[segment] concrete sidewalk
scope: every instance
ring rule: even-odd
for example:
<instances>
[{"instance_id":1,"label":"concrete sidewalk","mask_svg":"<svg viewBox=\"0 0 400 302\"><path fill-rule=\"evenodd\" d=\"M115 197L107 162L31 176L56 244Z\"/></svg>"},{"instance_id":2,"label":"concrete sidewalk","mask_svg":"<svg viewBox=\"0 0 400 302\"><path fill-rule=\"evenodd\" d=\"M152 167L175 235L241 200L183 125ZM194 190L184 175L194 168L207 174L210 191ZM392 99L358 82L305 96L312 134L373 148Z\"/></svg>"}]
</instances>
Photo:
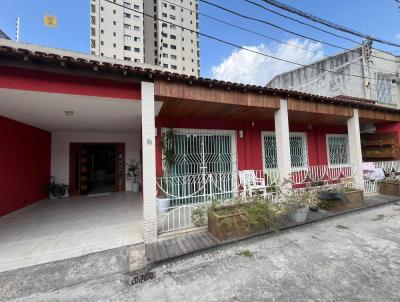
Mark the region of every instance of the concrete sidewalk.
<instances>
[{"instance_id":1,"label":"concrete sidewalk","mask_svg":"<svg viewBox=\"0 0 400 302\"><path fill-rule=\"evenodd\" d=\"M155 268L156 279L134 286L127 285L128 275L119 273L49 291L22 297L18 301L213 301L400 301L400 293L398 286L400 279L400 206L389 204L311 224L264 237L260 237L225 246L205 254L180 259ZM254 256L248 257L237 255L243 250Z\"/></svg>"}]
</instances>

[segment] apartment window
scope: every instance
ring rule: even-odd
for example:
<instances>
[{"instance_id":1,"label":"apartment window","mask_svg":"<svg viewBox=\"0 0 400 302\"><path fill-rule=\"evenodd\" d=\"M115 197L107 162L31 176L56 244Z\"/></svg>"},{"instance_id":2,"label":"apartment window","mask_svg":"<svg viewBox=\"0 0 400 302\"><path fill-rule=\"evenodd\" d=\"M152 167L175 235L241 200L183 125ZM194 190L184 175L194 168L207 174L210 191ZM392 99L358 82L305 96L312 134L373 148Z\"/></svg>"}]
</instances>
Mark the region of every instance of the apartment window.
<instances>
[{"instance_id":1,"label":"apartment window","mask_svg":"<svg viewBox=\"0 0 400 302\"><path fill-rule=\"evenodd\" d=\"M176 36L174 35L170 35L170 38L174 40L176 40Z\"/></svg>"},{"instance_id":2,"label":"apartment window","mask_svg":"<svg viewBox=\"0 0 400 302\"><path fill-rule=\"evenodd\" d=\"M101 53L101 56L104 56L104 53Z\"/></svg>"},{"instance_id":3,"label":"apartment window","mask_svg":"<svg viewBox=\"0 0 400 302\"><path fill-rule=\"evenodd\" d=\"M168 58L168 54L166 53L164 53L162 54L163 58Z\"/></svg>"},{"instance_id":4,"label":"apartment window","mask_svg":"<svg viewBox=\"0 0 400 302\"><path fill-rule=\"evenodd\" d=\"M176 49L176 45L171 45L170 48L172 49Z\"/></svg>"},{"instance_id":5,"label":"apartment window","mask_svg":"<svg viewBox=\"0 0 400 302\"><path fill-rule=\"evenodd\" d=\"M124 17L127 18L131 18L131 14L127 13L124 13Z\"/></svg>"},{"instance_id":6,"label":"apartment window","mask_svg":"<svg viewBox=\"0 0 400 302\"><path fill-rule=\"evenodd\" d=\"M101 7L101 11L104 11L104 7Z\"/></svg>"},{"instance_id":7,"label":"apartment window","mask_svg":"<svg viewBox=\"0 0 400 302\"><path fill-rule=\"evenodd\" d=\"M95 55L95 52L93 51L90 52L92 53L90 54Z\"/></svg>"},{"instance_id":8,"label":"apartment window","mask_svg":"<svg viewBox=\"0 0 400 302\"><path fill-rule=\"evenodd\" d=\"M131 61L131 58L129 57L124 57L124 60L129 61Z\"/></svg>"},{"instance_id":9,"label":"apartment window","mask_svg":"<svg viewBox=\"0 0 400 302\"><path fill-rule=\"evenodd\" d=\"M140 38L138 37L134 37L134 41L136 42L140 42Z\"/></svg>"},{"instance_id":10,"label":"apartment window","mask_svg":"<svg viewBox=\"0 0 400 302\"><path fill-rule=\"evenodd\" d=\"M102 41L100 43L102 47L104 45L104 41Z\"/></svg>"},{"instance_id":11,"label":"apartment window","mask_svg":"<svg viewBox=\"0 0 400 302\"><path fill-rule=\"evenodd\" d=\"M131 47L129 46L124 46L124 50L129 51L131 51Z\"/></svg>"},{"instance_id":12,"label":"apartment window","mask_svg":"<svg viewBox=\"0 0 400 302\"><path fill-rule=\"evenodd\" d=\"M137 10L141 9L140 8L140 6L138 5L134 5L134 9Z\"/></svg>"},{"instance_id":13,"label":"apartment window","mask_svg":"<svg viewBox=\"0 0 400 302\"><path fill-rule=\"evenodd\" d=\"M95 48L96 46L95 40L93 39L91 39L91 48Z\"/></svg>"},{"instance_id":14,"label":"apartment window","mask_svg":"<svg viewBox=\"0 0 400 302\"><path fill-rule=\"evenodd\" d=\"M113 10L113 14L116 14L116 10Z\"/></svg>"},{"instance_id":15,"label":"apartment window","mask_svg":"<svg viewBox=\"0 0 400 302\"><path fill-rule=\"evenodd\" d=\"M175 6L174 5L170 5L170 9L173 10L175 10Z\"/></svg>"},{"instance_id":16,"label":"apartment window","mask_svg":"<svg viewBox=\"0 0 400 302\"><path fill-rule=\"evenodd\" d=\"M165 17L166 19L167 15L166 13L162 13L162 17Z\"/></svg>"},{"instance_id":17,"label":"apartment window","mask_svg":"<svg viewBox=\"0 0 400 302\"><path fill-rule=\"evenodd\" d=\"M164 1L163 3L163 7L166 8L167 8L167 5Z\"/></svg>"},{"instance_id":18,"label":"apartment window","mask_svg":"<svg viewBox=\"0 0 400 302\"><path fill-rule=\"evenodd\" d=\"M136 31L140 31L140 27L136 26L134 26L134 30Z\"/></svg>"},{"instance_id":19,"label":"apartment window","mask_svg":"<svg viewBox=\"0 0 400 302\"><path fill-rule=\"evenodd\" d=\"M168 25L166 23L162 23L162 27L165 28L167 28Z\"/></svg>"},{"instance_id":20,"label":"apartment window","mask_svg":"<svg viewBox=\"0 0 400 302\"><path fill-rule=\"evenodd\" d=\"M164 43L161 45L166 48L168 48L168 44Z\"/></svg>"},{"instance_id":21,"label":"apartment window","mask_svg":"<svg viewBox=\"0 0 400 302\"><path fill-rule=\"evenodd\" d=\"M114 42L113 47L114 48L116 48L116 44Z\"/></svg>"},{"instance_id":22,"label":"apartment window","mask_svg":"<svg viewBox=\"0 0 400 302\"><path fill-rule=\"evenodd\" d=\"M131 41L131 36L129 35L124 35L124 40L127 41Z\"/></svg>"},{"instance_id":23,"label":"apartment window","mask_svg":"<svg viewBox=\"0 0 400 302\"><path fill-rule=\"evenodd\" d=\"M176 25L172 25L171 23L170 28L171 29L175 30L176 29Z\"/></svg>"},{"instance_id":24,"label":"apartment window","mask_svg":"<svg viewBox=\"0 0 400 302\"><path fill-rule=\"evenodd\" d=\"M162 34L162 38L163 37L167 38L168 36L166 33L162 32L161 36Z\"/></svg>"},{"instance_id":25,"label":"apartment window","mask_svg":"<svg viewBox=\"0 0 400 302\"><path fill-rule=\"evenodd\" d=\"M134 20L139 21L140 19L141 18L137 15L134 15Z\"/></svg>"},{"instance_id":26,"label":"apartment window","mask_svg":"<svg viewBox=\"0 0 400 302\"><path fill-rule=\"evenodd\" d=\"M134 59L134 62L139 63L140 63L140 59Z\"/></svg>"},{"instance_id":27,"label":"apartment window","mask_svg":"<svg viewBox=\"0 0 400 302\"><path fill-rule=\"evenodd\" d=\"M164 69L165 68L168 68L168 64L163 64Z\"/></svg>"},{"instance_id":28,"label":"apartment window","mask_svg":"<svg viewBox=\"0 0 400 302\"><path fill-rule=\"evenodd\" d=\"M91 4L91 12L94 13L96 12L96 6L93 4Z\"/></svg>"},{"instance_id":29,"label":"apartment window","mask_svg":"<svg viewBox=\"0 0 400 302\"><path fill-rule=\"evenodd\" d=\"M116 21L113 21L113 25L116 25Z\"/></svg>"},{"instance_id":30,"label":"apartment window","mask_svg":"<svg viewBox=\"0 0 400 302\"><path fill-rule=\"evenodd\" d=\"M172 59L176 60L177 58L177 56L175 55L171 55L171 59Z\"/></svg>"},{"instance_id":31,"label":"apartment window","mask_svg":"<svg viewBox=\"0 0 400 302\"><path fill-rule=\"evenodd\" d=\"M91 24L94 25L96 24L96 20L95 16L91 16ZM102 20L104 19L100 19ZM104 21L100 21L102 22Z\"/></svg>"},{"instance_id":32,"label":"apartment window","mask_svg":"<svg viewBox=\"0 0 400 302\"><path fill-rule=\"evenodd\" d=\"M330 166L341 165L346 165L350 164L349 151L348 135L342 134L327 134L326 139L328 163Z\"/></svg>"},{"instance_id":33,"label":"apartment window","mask_svg":"<svg viewBox=\"0 0 400 302\"><path fill-rule=\"evenodd\" d=\"M131 6L132 5L128 2L124 2L124 6L130 8Z\"/></svg>"},{"instance_id":34,"label":"apartment window","mask_svg":"<svg viewBox=\"0 0 400 302\"><path fill-rule=\"evenodd\" d=\"M94 36L96 35L95 28L91 28L91 35Z\"/></svg>"},{"instance_id":35,"label":"apartment window","mask_svg":"<svg viewBox=\"0 0 400 302\"><path fill-rule=\"evenodd\" d=\"M140 52L140 48L134 48L134 52L139 53Z\"/></svg>"},{"instance_id":36,"label":"apartment window","mask_svg":"<svg viewBox=\"0 0 400 302\"><path fill-rule=\"evenodd\" d=\"M176 70L177 68L177 66L175 65L171 65L171 69Z\"/></svg>"},{"instance_id":37,"label":"apartment window","mask_svg":"<svg viewBox=\"0 0 400 302\"><path fill-rule=\"evenodd\" d=\"M170 19L172 20L176 20L176 17L174 15L170 15Z\"/></svg>"},{"instance_id":38,"label":"apartment window","mask_svg":"<svg viewBox=\"0 0 400 302\"><path fill-rule=\"evenodd\" d=\"M100 34L104 34L104 30L102 28L100 32L102 33Z\"/></svg>"},{"instance_id":39,"label":"apartment window","mask_svg":"<svg viewBox=\"0 0 400 302\"><path fill-rule=\"evenodd\" d=\"M116 55L113 55L113 58L116 59Z\"/></svg>"},{"instance_id":40,"label":"apartment window","mask_svg":"<svg viewBox=\"0 0 400 302\"><path fill-rule=\"evenodd\" d=\"M131 25L128 24L124 24L124 29L126 29L130 30L131 29Z\"/></svg>"},{"instance_id":41,"label":"apartment window","mask_svg":"<svg viewBox=\"0 0 400 302\"><path fill-rule=\"evenodd\" d=\"M116 32L113 32L113 36L116 37Z\"/></svg>"}]
</instances>

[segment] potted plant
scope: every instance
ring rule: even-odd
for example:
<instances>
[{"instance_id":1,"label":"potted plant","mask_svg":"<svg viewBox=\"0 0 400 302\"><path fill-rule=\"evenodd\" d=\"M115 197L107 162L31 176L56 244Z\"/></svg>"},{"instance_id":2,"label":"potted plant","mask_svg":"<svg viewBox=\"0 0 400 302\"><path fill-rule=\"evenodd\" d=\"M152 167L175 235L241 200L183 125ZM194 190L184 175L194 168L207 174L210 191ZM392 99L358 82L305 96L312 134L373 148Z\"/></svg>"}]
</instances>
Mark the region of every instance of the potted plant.
<instances>
[{"instance_id":1,"label":"potted plant","mask_svg":"<svg viewBox=\"0 0 400 302\"><path fill-rule=\"evenodd\" d=\"M131 181L132 189L132 191L136 193L139 192L139 169L140 165L138 160L132 159L131 159L127 165L127 171L126 175L127 179Z\"/></svg>"},{"instance_id":2,"label":"potted plant","mask_svg":"<svg viewBox=\"0 0 400 302\"><path fill-rule=\"evenodd\" d=\"M160 188L159 193L156 198L157 205L159 213L163 213L167 212L170 206L170 198L168 197L168 193L169 183L168 178L170 170L172 169L175 162L175 153L174 146L175 132L173 128L169 128L164 131L161 136L160 144L160 148L162 153L163 165L163 177L161 178L159 188Z\"/></svg>"},{"instance_id":3,"label":"potted plant","mask_svg":"<svg viewBox=\"0 0 400 302\"><path fill-rule=\"evenodd\" d=\"M348 209L352 209L362 207L364 203L364 192L359 189L350 187L343 184L338 184L335 188L319 192L320 208L337 211Z\"/></svg>"},{"instance_id":4,"label":"potted plant","mask_svg":"<svg viewBox=\"0 0 400 302\"><path fill-rule=\"evenodd\" d=\"M54 177L50 177L50 178L49 182L44 185L42 189L47 194L48 194L49 199L56 199L64 197L64 198L68 197L68 186L65 184L61 184L63 183L58 184L55 182Z\"/></svg>"},{"instance_id":5,"label":"potted plant","mask_svg":"<svg viewBox=\"0 0 400 302\"><path fill-rule=\"evenodd\" d=\"M400 196L400 180L395 178L397 177L394 175L396 174L392 173L388 177L378 182L379 188L379 193L383 195Z\"/></svg>"},{"instance_id":6,"label":"potted plant","mask_svg":"<svg viewBox=\"0 0 400 302\"><path fill-rule=\"evenodd\" d=\"M227 240L235 238L239 238L268 228L274 230L278 229L282 209L279 203L275 203L260 196L254 196L247 202L240 198L235 199L223 204L218 204L214 202L207 212L208 214L208 231L220 240Z\"/></svg>"},{"instance_id":7,"label":"potted plant","mask_svg":"<svg viewBox=\"0 0 400 302\"><path fill-rule=\"evenodd\" d=\"M308 214L310 207L316 205L318 201L318 193L317 195L318 188L313 186L309 185L303 188L294 189L292 183L290 179L284 179L279 189L279 193L286 207L287 211L288 218L292 221L298 223L302 223L307 220Z\"/></svg>"}]
</instances>

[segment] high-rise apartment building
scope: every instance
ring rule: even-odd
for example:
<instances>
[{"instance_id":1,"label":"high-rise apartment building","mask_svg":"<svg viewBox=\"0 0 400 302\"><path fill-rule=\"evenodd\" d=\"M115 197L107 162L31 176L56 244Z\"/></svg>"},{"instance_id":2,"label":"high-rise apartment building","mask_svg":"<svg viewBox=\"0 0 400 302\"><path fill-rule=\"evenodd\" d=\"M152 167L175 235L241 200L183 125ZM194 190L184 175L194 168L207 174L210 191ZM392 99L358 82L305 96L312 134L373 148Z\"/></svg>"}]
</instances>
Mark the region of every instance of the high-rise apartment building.
<instances>
[{"instance_id":1,"label":"high-rise apartment building","mask_svg":"<svg viewBox=\"0 0 400 302\"><path fill-rule=\"evenodd\" d=\"M102 0L90 0L90 6L90 48L92 54L113 58L159 66L168 71L198 76L200 72L198 28L198 0L114 0L110 1Z\"/></svg>"}]
</instances>

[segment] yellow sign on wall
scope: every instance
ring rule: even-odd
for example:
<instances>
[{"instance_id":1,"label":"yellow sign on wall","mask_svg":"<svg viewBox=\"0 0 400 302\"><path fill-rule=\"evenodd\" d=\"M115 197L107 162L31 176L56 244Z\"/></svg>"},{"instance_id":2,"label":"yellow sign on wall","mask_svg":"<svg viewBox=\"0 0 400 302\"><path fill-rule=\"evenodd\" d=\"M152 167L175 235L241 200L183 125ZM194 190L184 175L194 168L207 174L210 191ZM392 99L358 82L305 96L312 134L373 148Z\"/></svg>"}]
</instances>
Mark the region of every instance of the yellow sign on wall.
<instances>
[{"instance_id":1,"label":"yellow sign on wall","mask_svg":"<svg viewBox=\"0 0 400 302\"><path fill-rule=\"evenodd\" d=\"M45 15L44 18L44 23L46 26L53 27L53 28L57 27L57 17L55 16L51 16Z\"/></svg>"}]
</instances>

